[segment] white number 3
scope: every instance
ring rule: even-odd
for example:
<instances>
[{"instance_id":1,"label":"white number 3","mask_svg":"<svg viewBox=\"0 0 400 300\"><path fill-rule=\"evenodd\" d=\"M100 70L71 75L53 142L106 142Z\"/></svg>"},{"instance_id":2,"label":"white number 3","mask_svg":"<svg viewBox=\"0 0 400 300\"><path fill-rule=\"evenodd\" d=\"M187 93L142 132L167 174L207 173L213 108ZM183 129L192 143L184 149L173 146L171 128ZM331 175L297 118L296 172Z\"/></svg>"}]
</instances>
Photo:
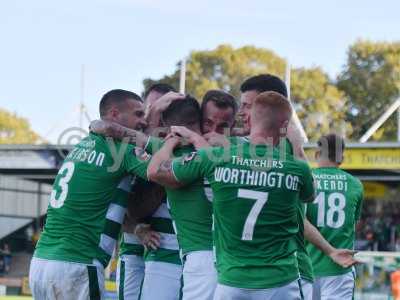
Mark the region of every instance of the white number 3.
<instances>
[{"instance_id":1,"label":"white number 3","mask_svg":"<svg viewBox=\"0 0 400 300\"><path fill-rule=\"evenodd\" d=\"M57 191L54 187L51 193L50 200L50 205L54 208L58 208L62 207L67 196L68 192L68 184L73 174L75 166L73 162L67 162L63 164L58 173L58 177L59 176L63 176L60 180L59 179L58 185L61 189L61 192L57 198ZM63 177L64 170L67 170L64 176Z\"/></svg>"}]
</instances>

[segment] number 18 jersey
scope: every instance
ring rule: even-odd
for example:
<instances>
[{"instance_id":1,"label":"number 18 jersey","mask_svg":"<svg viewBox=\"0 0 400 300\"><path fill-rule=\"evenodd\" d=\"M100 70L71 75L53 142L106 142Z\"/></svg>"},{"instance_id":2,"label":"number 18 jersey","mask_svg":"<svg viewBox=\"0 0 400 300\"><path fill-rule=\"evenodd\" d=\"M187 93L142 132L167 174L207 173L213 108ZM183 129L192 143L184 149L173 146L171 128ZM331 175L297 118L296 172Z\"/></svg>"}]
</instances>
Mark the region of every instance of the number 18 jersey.
<instances>
[{"instance_id":1,"label":"number 18 jersey","mask_svg":"<svg viewBox=\"0 0 400 300\"><path fill-rule=\"evenodd\" d=\"M327 241L337 248L353 249L355 234L355 225L360 216L363 197L363 187L360 181L348 173L336 167L321 167L313 170L313 174L316 182L317 196L313 203L307 204L307 219L317 228ZM327 256L313 245L308 243L307 248L313 264L314 273L316 277L341 275L351 271L351 268L343 268L335 263Z\"/></svg>"}]
</instances>

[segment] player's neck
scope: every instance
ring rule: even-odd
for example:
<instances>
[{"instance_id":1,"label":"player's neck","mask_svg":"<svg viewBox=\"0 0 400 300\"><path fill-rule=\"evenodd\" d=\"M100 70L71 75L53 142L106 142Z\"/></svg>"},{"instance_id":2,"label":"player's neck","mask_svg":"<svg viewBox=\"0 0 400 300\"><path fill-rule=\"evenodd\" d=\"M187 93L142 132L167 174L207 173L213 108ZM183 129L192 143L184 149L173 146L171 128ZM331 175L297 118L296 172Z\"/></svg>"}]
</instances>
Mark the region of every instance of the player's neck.
<instances>
[{"instance_id":1,"label":"player's neck","mask_svg":"<svg viewBox=\"0 0 400 300\"><path fill-rule=\"evenodd\" d=\"M251 143L256 145L259 144L275 146L275 145L279 144L280 137L278 132L270 131L261 131L255 130L250 132L249 139Z\"/></svg>"},{"instance_id":2,"label":"player's neck","mask_svg":"<svg viewBox=\"0 0 400 300\"><path fill-rule=\"evenodd\" d=\"M318 167L323 168L335 167L336 168L340 166L336 163L330 161L326 161L326 160L324 161L319 161L318 163Z\"/></svg>"}]
</instances>

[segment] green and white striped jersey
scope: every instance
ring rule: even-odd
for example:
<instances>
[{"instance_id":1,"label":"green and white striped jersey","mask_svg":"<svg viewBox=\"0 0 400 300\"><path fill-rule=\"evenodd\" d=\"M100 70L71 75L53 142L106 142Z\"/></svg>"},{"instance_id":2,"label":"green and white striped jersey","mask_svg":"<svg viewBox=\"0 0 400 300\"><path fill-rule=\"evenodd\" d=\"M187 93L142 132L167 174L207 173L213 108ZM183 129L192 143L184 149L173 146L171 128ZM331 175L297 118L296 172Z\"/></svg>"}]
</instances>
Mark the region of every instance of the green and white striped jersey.
<instances>
[{"instance_id":1,"label":"green and white striped jersey","mask_svg":"<svg viewBox=\"0 0 400 300\"><path fill-rule=\"evenodd\" d=\"M177 264L181 265L181 261L179 253L179 247L172 220L170 214L166 199L163 202L154 214L148 219L148 223L150 223L152 229L160 234L160 247L156 250L150 250L145 252L145 261L159 261L169 263Z\"/></svg>"}]
</instances>

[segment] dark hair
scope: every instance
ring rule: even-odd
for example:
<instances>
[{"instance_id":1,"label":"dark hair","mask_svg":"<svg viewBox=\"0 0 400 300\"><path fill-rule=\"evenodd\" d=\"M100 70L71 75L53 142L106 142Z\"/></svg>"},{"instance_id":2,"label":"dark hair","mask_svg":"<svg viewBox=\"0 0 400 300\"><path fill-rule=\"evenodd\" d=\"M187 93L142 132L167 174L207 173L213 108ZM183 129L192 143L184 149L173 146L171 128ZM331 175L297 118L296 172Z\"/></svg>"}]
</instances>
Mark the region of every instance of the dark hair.
<instances>
[{"instance_id":1,"label":"dark hair","mask_svg":"<svg viewBox=\"0 0 400 300\"><path fill-rule=\"evenodd\" d=\"M162 112L161 118L164 126L183 126L198 122L200 124L201 113L200 106L197 100L189 95L188 95L183 99L175 101L170 104L166 110Z\"/></svg>"},{"instance_id":2,"label":"dark hair","mask_svg":"<svg viewBox=\"0 0 400 300\"><path fill-rule=\"evenodd\" d=\"M225 109L230 107L233 111L234 116L235 115L237 111L238 107L236 100L232 95L224 91L220 90L210 90L206 92L206 93L203 97L201 107L202 114L203 113L208 102L212 102L219 108Z\"/></svg>"},{"instance_id":3,"label":"dark hair","mask_svg":"<svg viewBox=\"0 0 400 300\"><path fill-rule=\"evenodd\" d=\"M107 114L107 112L112 104L114 104L119 105L124 104L127 99L132 99L140 102L143 103L143 101L140 96L133 92L121 89L114 89L104 94L100 101L99 109L101 117Z\"/></svg>"},{"instance_id":4,"label":"dark hair","mask_svg":"<svg viewBox=\"0 0 400 300\"><path fill-rule=\"evenodd\" d=\"M328 134L320 137L317 143L318 146L321 152L321 156L325 159L327 159L332 162L340 164L342 162L345 145L344 139L340 136L335 134Z\"/></svg>"},{"instance_id":5,"label":"dark hair","mask_svg":"<svg viewBox=\"0 0 400 300\"><path fill-rule=\"evenodd\" d=\"M260 93L262 92L273 91L278 93L286 97L288 96L287 91L286 84L278 77L274 75L270 74L259 74L261 75L254 76L247 79L241 84L240 91L243 93L249 91L254 90Z\"/></svg>"},{"instance_id":6,"label":"dark hair","mask_svg":"<svg viewBox=\"0 0 400 300\"><path fill-rule=\"evenodd\" d=\"M176 89L172 86L168 84L164 83L157 83L152 85L144 92L143 97L145 99L147 98L149 94L153 91L157 92L161 94L165 94L172 91L176 93Z\"/></svg>"}]
</instances>

